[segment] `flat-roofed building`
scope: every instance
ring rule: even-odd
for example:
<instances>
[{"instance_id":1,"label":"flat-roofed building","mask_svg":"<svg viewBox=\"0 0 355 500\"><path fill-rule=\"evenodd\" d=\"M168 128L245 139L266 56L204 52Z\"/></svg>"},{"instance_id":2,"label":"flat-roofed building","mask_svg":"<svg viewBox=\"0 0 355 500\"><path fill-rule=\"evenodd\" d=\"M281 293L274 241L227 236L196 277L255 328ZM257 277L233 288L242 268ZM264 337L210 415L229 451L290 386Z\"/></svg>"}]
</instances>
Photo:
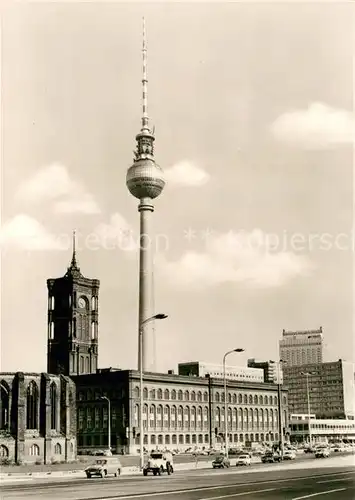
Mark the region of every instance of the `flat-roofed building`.
<instances>
[{"instance_id":1,"label":"flat-roofed building","mask_svg":"<svg viewBox=\"0 0 355 500\"><path fill-rule=\"evenodd\" d=\"M288 390L288 397L290 414L305 414L309 412L316 415L317 418L333 418L354 419L355 415L355 402L354 363L344 361L340 360L333 362L320 363L297 366L284 366L284 383Z\"/></svg>"},{"instance_id":2,"label":"flat-roofed building","mask_svg":"<svg viewBox=\"0 0 355 500\"><path fill-rule=\"evenodd\" d=\"M292 415L290 418L290 438L291 442L309 442L311 435L311 440L313 444L322 443L331 443L342 442L355 443L355 421L346 419L317 419L312 414L310 419L307 415Z\"/></svg>"},{"instance_id":3,"label":"flat-roofed building","mask_svg":"<svg viewBox=\"0 0 355 500\"><path fill-rule=\"evenodd\" d=\"M224 374L223 369L223 365L219 364L215 364L197 361L193 362L178 363L178 371L179 375L195 376L200 377L204 377L208 375L214 378L219 378L223 379ZM226 379L239 381L260 382L264 382L264 370L261 368L255 368L226 365Z\"/></svg>"},{"instance_id":4,"label":"flat-roofed building","mask_svg":"<svg viewBox=\"0 0 355 500\"><path fill-rule=\"evenodd\" d=\"M248 367L253 368L263 369L264 373L264 381L267 383L278 383L283 384L283 375L282 366L277 362L271 360L267 361L262 361L254 359L256 358L252 358L247 360Z\"/></svg>"},{"instance_id":5,"label":"flat-roofed building","mask_svg":"<svg viewBox=\"0 0 355 500\"><path fill-rule=\"evenodd\" d=\"M143 413L144 447L149 450L158 448L165 449L210 448L222 443L224 437L225 409L223 379L217 378L144 372L143 385ZM139 372L134 370L103 369L94 374L87 374L74 377L77 388L77 410L78 448L82 454L90 450L108 447L108 402L103 396L110 399L111 421L111 447L118 452L137 453L139 448L140 410L140 387ZM228 419L229 441L231 447L243 446L246 442L279 442L278 417L278 402L277 385L254 381L241 381L229 380L227 388L228 392ZM287 391L282 387L282 427L288 429Z\"/></svg>"},{"instance_id":6,"label":"flat-roofed building","mask_svg":"<svg viewBox=\"0 0 355 500\"><path fill-rule=\"evenodd\" d=\"M318 330L291 331L282 330L282 338L279 342L279 355L282 360L287 363L287 366L296 366L306 364L314 364L323 362L323 331L321 326Z\"/></svg>"}]
</instances>

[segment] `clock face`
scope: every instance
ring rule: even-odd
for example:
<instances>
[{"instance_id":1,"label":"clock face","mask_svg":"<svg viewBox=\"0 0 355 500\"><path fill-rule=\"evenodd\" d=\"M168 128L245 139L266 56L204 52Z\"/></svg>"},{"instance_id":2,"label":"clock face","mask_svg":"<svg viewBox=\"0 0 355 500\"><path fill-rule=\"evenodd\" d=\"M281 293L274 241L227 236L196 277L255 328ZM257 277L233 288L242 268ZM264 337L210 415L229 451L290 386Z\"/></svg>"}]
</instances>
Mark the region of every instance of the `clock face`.
<instances>
[{"instance_id":1,"label":"clock face","mask_svg":"<svg viewBox=\"0 0 355 500\"><path fill-rule=\"evenodd\" d=\"M82 297L80 297L78 301L78 306L81 308L85 308L86 306L86 302L84 298Z\"/></svg>"}]
</instances>

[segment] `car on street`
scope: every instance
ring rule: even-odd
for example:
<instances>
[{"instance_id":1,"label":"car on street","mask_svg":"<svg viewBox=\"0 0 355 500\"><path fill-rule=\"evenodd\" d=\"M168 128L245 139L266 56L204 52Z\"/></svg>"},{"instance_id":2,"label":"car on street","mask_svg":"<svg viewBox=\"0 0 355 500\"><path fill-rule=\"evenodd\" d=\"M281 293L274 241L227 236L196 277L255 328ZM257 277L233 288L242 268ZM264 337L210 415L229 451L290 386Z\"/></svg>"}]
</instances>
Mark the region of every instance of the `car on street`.
<instances>
[{"instance_id":1,"label":"car on street","mask_svg":"<svg viewBox=\"0 0 355 500\"><path fill-rule=\"evenodd\" d=\"M262 463L268 463L281 462L281 457L278 453L270 451L271 452L266 452L261 458Z\"/></svg>"},{"instance_id":2,"label":"car on street","mask_svg":"<svg viewBox=\"0 0 355 500\"><path fill-rule=\"evenodd\" d=\"M226 457L221 455L222 456L218 456L213 460L212 465L213 468L229 468L230 466L230 461Z\"/></svg>"},{"instance_id":3,"label":"car on street","mask_svg":"<svg viewBox=\"0 0 355 500\"><path fill-rule=\"evenodd\" d=\"M121 474L122 466L120 461L118 458L111 456L113 457L108 457L97 459L90 465L86 467L85 472L88 479L94 476L98 476L104 479L108 475L113 475L116 477Z\"/></svg>"},{"instance_id":4,"label":"car on street","mask_svg":"<svg viewBox=\"0 0 355 500\"><path fill-rule=\"evenodd\" d=\"M251 457L247 454L241 454L243 455L239 455L236 460L236 466L246 466L251 465Z\"/></svg>"},{"instance_id":5,"label":"car on street","mask_svg":"<svg viewBox=\"0 0 355 500\"><path fill-rule=\"evenodd\" d=\"M169 452L160 452L152 451L149 457L147 462L143 468L143 475L147 476L150 471L155 475L160 475L165 472L169 475L174 472L173 467L173 455Z\"/></svg>"},{"instance_id":6,"label":"car on street","mask_svg":"<svg viewBox=\"0 0 355 500\"><path fill-rule=\"evenodd\" d=\"M286 460L292 460L296 459L296 452L293 450L285 450L283 454L283 459Z\"/></svg>"},{"instance_id":7,"label":"car on street","mask_svg":"<svg viewBox=\"0 0 355 500\"><path fill-rule=\"evenodd\" d=\"M310 446L306 446L304 449L304 453L314 453L315 451L315 449L314 448Z\"/></svg>"},{"instance_id":8,"label":"car on street","mask_svg":"<svg viewBox=\"0 0 355 500\"><path fill-rule=\"evenodd\" d=\"M327 448L323 447L315 450L315 458L328 458L330 455L330 450Z\"/></svg>"}]
</instances>

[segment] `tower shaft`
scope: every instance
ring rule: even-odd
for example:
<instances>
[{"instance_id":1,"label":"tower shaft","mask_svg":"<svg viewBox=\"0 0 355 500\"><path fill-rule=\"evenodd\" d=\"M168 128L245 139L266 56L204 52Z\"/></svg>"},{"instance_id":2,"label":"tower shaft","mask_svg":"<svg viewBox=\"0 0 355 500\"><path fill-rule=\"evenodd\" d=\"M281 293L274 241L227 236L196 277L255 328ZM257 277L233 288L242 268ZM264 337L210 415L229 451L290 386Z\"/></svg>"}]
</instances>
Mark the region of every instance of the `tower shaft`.
<instances>
[{"instance_id":1,"label":"tower shaft","mask_svg":"<svg viewBox=\"0 0 355 500\"><path fill-rule=\"evenodd\" d=\"M149 371L149 355L148 344L152 343L153 319L155 313L154 308L153 257L152 236L151 217L154 210L153 200L160 195L165 185L165 181L162 169L156 164L154 156L154 131L150 130L148 114L148 89L147 66L147 45L144 18L143 20L143 39L142 56L143 60L142 89L142 124L140 132L136 136L136 149L134 153L134 164L127 170L126 181L127 187L131 194L139 200L138 210L140 214L140 245L139 268L139 311L138 340L138 371L141 367L145 371Z\"/></svg>"},{"instance_id":2,"label":"tower shaft","mask_svg":"<svg viewBox=\"0 0 355 500\"><path fill-rule=\"evenodd\" d=\"M154 206L149 198L141 199L138 209L140 216L140 240L139 263L139 325L138 348L138 370L140 370L140 360L142 360L143 371L149 371L148 347L148 343L151 339L152 323L143 323L154 315L153 306L153 296L154 292L153 287L153 257L152 234L152 214L154 210ZM142 335L142 359L140 351L140 335Z\"/></svg>"}]
</instances>

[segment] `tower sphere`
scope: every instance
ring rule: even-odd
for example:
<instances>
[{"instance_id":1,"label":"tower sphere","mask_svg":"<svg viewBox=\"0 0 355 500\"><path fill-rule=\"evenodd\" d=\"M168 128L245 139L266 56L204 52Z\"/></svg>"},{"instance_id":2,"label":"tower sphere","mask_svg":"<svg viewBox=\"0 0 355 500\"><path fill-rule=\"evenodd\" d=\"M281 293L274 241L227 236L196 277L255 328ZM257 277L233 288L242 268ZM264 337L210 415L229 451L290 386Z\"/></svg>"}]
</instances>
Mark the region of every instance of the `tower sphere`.
<instances>
[{"instance_id":1,"label":"tower sphere","mask_svg":"<svg viewBox=\"0 0 355 500\"><path fill-rule=\"evenodd\" d=\"M147 158L143 158L135 161L133 165L127 170L126 183L128 189L133 196L139 199L146 198L154 199L160 195L165 185L165 181L162 169L156 164L154 160Z\"/></svg>"}]
</instances>

